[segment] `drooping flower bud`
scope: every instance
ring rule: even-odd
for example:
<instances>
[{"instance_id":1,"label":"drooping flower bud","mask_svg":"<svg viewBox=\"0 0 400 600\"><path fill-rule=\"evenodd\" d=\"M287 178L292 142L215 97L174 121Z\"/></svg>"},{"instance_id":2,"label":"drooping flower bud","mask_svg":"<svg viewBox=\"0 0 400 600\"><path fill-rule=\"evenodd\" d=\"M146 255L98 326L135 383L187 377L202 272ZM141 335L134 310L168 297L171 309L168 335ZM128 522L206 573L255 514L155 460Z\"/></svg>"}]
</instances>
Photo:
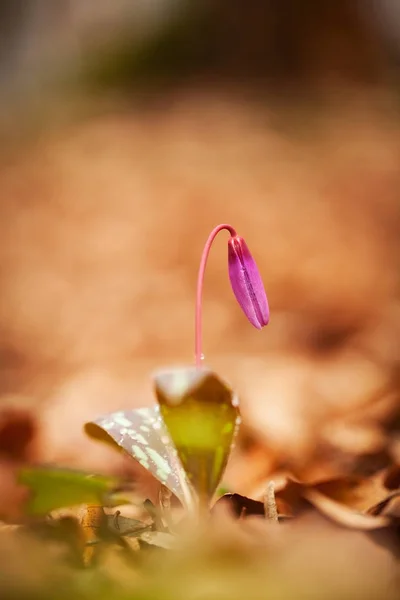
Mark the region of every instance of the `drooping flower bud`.
<instances>
[{"instance_id":1,"label":"drooping flower bud","mask_svg":"<svg viewBox=\"0 0 400 600\"><path fill-rule=\"evenodd\" d=\"M200 367L204 358L202 350L202 296L205 270L210 250L215 238L220 231L227 230L231 237L228 243L229 273L232 289L238 301L249 321L259 330L269 323L269 307L262 281L255 262L243 238L237 235L236 230L230 225L225 223L219 225L212 230L205 244L201 258L197 282L195 321L195 352L196 366Z\"/></svg>"},{"instance_id":2,"label":"drooping flower bud","mask_svg":"<svg viewBox=\"0 0 400 600\"><path fill-rule=\"evenodd\" d=\"M251 254L247 245L242 237L235 235L228 240L228 253L229 275L232 288L236 298L247 318L257 329L260 329L268 324L269 320L269 307L265 291L260 274L254 259Z\"/></svg>"}]
</instances>

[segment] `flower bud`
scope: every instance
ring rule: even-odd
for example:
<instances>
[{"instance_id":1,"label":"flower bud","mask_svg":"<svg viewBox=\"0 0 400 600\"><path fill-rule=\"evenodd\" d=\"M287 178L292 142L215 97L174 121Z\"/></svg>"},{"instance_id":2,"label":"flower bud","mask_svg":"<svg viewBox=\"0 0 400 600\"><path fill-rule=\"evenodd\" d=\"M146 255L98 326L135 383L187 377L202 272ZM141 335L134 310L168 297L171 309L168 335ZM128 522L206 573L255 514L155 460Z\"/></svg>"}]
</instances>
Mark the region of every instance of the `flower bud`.
<instances>
[{"instance_id":1,"label":"flower bud","mask_svg":"<svg viewBox=\"0 0 400 600\"><path fill-rule=\"evenodd\" d=\"M268 324L269 320L269 307L265 291L259 271L246 243L242 237L235 235L230 238L228 242L228 253L229 275L232 288L236 298L247 318L257 329L260 329Z\"/></svg>"}]
</instances>

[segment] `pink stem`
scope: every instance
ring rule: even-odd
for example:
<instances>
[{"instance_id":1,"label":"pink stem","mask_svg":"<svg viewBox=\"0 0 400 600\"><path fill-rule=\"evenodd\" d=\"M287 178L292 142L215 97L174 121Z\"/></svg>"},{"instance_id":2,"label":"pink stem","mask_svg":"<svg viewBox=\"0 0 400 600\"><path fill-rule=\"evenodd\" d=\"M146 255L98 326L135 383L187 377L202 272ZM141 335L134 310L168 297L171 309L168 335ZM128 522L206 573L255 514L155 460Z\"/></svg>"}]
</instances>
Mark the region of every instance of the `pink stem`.
<instances>
[{"instance_id":1,"label":"pink stem","mask_svg":"<svg viewBox=\"0 0 400 600\"><path fill-rule=\"evenodd\" d=\"M213 229L208 238L204 247L202 255L198 274L196 299L195 318L195 358L197 367L201 366L201 363L203 358L202 347L202 300L204 281L205 270L209 253L213 242L218 233L222 230L228 230L232 238L237 235L235 229L228 224L221 224Z\"/></svg>"}]
</instances>

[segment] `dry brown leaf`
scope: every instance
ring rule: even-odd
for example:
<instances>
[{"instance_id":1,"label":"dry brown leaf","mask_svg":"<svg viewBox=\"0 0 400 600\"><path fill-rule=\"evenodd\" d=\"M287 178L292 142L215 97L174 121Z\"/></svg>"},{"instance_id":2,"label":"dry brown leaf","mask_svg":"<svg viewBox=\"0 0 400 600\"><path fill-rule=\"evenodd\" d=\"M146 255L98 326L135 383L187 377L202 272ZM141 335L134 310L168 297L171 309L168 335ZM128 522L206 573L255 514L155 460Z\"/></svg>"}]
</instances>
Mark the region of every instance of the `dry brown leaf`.
<instances>
[{"instance_id":1,"label":"dry brown leaf","mask_svg":"<svg viewBox=\"0 0 400 600\"><path fill-rule=\"evenodd\" d=\"M5 405L0 408L0 456L6 459L18 461L25 461L33 458L33 445L37 431L36 426L36 419L32 411Z\"/></svg>"},{"instance_id":2,"label":"dry brown leaf","mask_svg":"<svg viewBox=\"0 0 400 600\"><path fill-rule=\"evenodd\" d=\"M391 519L395 519L399 524L400 520L400 492L397 492L388 500L381 513L382 515L390 517Z\"/></svg>"},{"instance_id":3,"label":"dry brown leaf","mask_svg":"<svg viewBox=\"0 0 400 600\"><path fill-rule=\"evenodd\" d=\"M86 544L83 555L84 564L87 566L93 563L97 554L96 544L102 536L102 534L107 528L107 517L102 506L85 506L82 510L81 524Z\"/></svg>"},{"instance_id":4,"label":"dry brown leaf","mask_svg":"<svg viewBox=\"0 0 400 600\"><path fill-rule=\"evenodd\" d=\"M314 489L333 500L360 512L368 511L374 505L382 501L389 496L390 490L385 484L385 478L387 471L385 470L373 476L361 478L359 477L345 477L319 483L314 485Z\"/></svg>"},{"instance_id":5,"label":"dry brown leaf","mask_svg":"<svg viewBox=\"0 0 400 600\"><path fill-rule=\"evenodd\" d=\"M400 464L397 464L387 470L384 476L384 483L385 487L391 490L395 490L400 488Z\"/></svg>"},{"instance_id":6,"label":"dry brown leaf","mask_svg":"<svg viewBox=\"0 0 400 600\"><path fill-rule=\"evenodd\" d=\"M23 517L24 511L24 507L29 497L29 491L25 488L17 483L16 478L16 467L8 461L0 461L0 480L1 484L0 503L0 514L2 518L8 521L18 521Z\"/></svg>"},{"instance_id":7,"label":"dry brown leaf","mask_svg":"<svg viewBox=\"0 0 400 600\"><path fill-rule=\"evenodd\" d=\"M391 525L392 521L388 510L383 515L383 507L391 505L395 518L394 499L399 493L391 491L388 484L397 485L396 477L398 473L396 469L382 471L368 478L344 477L321 482L311 485L288 476L278 476L274 478L275 485L276 503L279 515L296 516L307 510L307 505L311 504L317 510L334 521L347 527L365 530L371 530ZM380 511L373 507L381 507Z\"/></svg>"},{"instance_id":8,"label":"dry brown leaf","mask_svg":"<svg viewBox=\"0 0 400 600\"><path fill-rule=\"evenodd\" d=\"M376 517L357 512L340 503L335 501L316 490L317 489L307 488L303 490L302 495L307 500L324 515L336 522L347 527L362 530L372 530L387 527L390 523L390 519L385 517Z\"/></svg>"},{"instance_id":9,"label":"dry brown leaf","mask_svg":"<svg viewBox=\"0 0 400 600\"><path fill-rule=\"evenodd\" d=\"M329 422L323 430L323 435L326 441L330 446L338 448L343 453L358 455L367 454L379 453L386 447L387 439L383 431L377 424L363 423L350 423L343 420Z\"/></svg>"},{"instance_id":10,"label":"dry brown leaf","mask_svg":"<svg viewBox=\"0 0 400 600\"><path fill-rule=\"evenodd\" d=\"M176 546L176 538L169 533L165 532L151 531L147 531L140 535L139 540L139 545L141 541L146 545L153 546L159 548L166 549L170 549Z\"/></svg>"},{"instance_id":11,"label":"dry brown leaf","mask_svg":"<svg viewBox=\"0 0 400 600\"><path fill-rule=\"evenodd\" d=\"M397 521L400 521L400 489L390 494L387 498L376 505L370 508L369 513L375 515L381 515L388 516Z\"/></svg>"},{"instance_id":12,"label":"dry brown leaf","mask_svg":"<svg viewBox=\"0 0 400 600\"><path fill-rule=\"evenodd\" d=\"M24 463L33 462L37 456L37 417L26 399L15 396L5 396L2 400L0 408L0 511L1 517L10 520L21 518L23 514L23 507L28 495L28 491L18 484L16 480L17 469Z\"/></svg>"}]
</instances>

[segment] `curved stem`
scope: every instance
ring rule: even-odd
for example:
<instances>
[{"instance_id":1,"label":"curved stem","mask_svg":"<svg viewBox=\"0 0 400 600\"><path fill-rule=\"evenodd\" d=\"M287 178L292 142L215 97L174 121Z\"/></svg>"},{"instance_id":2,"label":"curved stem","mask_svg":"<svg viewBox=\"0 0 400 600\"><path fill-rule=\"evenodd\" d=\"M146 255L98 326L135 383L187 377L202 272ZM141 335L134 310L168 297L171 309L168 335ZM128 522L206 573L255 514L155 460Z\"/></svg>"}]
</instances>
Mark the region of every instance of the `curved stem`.
<instances>
[{"instance_id":1,"label":"curved stem","mask_svg":"<svg viewBox=\"0 0 400 600\"><path fill-rule=\"evenodd\" d=\"M202 358L203 360L202 345L202 295L203 291L205 270L209 253L213 242L218 233L222 230L228 230L232 238L237 235L235 229L228 224L221 224L213 229L208 238L204 247L200 263L197 282L196 304L195 311L195 358L197 367L201 366Z\"/></svg>"}]
</instances>

